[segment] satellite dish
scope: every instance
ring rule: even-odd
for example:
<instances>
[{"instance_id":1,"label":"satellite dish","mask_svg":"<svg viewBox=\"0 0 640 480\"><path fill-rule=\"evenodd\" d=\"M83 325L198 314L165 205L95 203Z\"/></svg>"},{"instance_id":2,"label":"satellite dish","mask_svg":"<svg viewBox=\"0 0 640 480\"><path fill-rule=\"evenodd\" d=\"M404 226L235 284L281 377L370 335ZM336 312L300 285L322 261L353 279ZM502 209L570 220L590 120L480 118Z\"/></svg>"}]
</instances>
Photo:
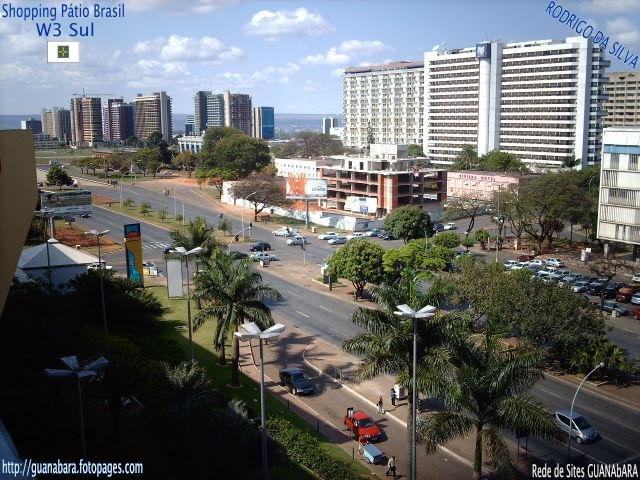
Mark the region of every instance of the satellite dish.
<instances>
[{"instance_id":1,"label":"satellite dish","mask_svg":"<svg viewBox=\"0 0 640 480\"><path fill-rule=\"evenodd\" d=\"M438 44L434 46L431 51L438 51L440 47L440 45Z\"/></svg>"}]
</instances>

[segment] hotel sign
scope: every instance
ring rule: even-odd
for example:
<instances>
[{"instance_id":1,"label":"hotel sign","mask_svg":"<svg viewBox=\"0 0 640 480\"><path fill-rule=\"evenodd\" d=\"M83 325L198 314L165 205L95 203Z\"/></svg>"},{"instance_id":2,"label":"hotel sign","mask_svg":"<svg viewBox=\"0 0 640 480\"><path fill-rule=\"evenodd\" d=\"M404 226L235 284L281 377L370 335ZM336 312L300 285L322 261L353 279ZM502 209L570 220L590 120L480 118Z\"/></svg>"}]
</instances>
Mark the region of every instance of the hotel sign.
<instances>
[{"instance_id":1,"label":"hotel sign","mask_svg":"<svg viewBox=\"0 0 640 480\"><path fill-rule=\"evenodd\" d=\"M489 181L494 182L496 181L494 176L483 175L465 174L459 174L459 178L463 179L481 181Z\"/></svg>"}]
</instances>

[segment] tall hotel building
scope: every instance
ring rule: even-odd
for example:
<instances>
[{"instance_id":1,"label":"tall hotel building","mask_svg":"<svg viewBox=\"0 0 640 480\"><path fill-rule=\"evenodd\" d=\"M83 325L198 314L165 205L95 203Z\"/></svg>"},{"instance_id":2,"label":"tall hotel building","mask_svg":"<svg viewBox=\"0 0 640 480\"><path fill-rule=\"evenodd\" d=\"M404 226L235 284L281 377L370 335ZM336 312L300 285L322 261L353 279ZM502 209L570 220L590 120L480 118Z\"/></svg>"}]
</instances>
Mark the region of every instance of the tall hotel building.
<instances>
[{"instance_id":1,"label":"tall hotel building","mask_svg":"<svg viewBox=\"0 0 640 480\"><path fill-rule=\"evenodd\" d=\"M97 145L103 141L101 97L90 97L83 96L71 98L71 130L72 142L76 145L81 146L86 145L92 147Z\"/></svg>"},{"instance_id":2,"label":"tall hotel building","mask_svg":"<svg viewBox=\"0 0 640 480\"><path fill-rule=\"evenodd\" d=\"M627 72L612 72L607 74L606 96L605 107L606 115L604 119L604 123L605 127L619 126L640 126L640 74Z\"/></svg>"},{"instance_id":3,"label":"tall hotel building","mask_svg":"<svg viewBox=\"0 0 640 480\"><path fill-rule=\"evenodd\" d=\"M400 61L377 66L346 68L343 81L344 141L346 145L358 148L364 148L371 144L423 144L423 114L424 66L422 62L408 62Z\"/></svg>"},{"instance_id":4,"label":"tall hotel building","mask_svg":"<svg viewBox=\"0 0 640 480\"><path fill-rule=\"evenodd\" d=\"M165 91L155 92L149 96L137 95L135 103L135 135L140 139L145 139L155 132L160 132L165 142L170 143L172 136L172 121L171 117L172 111L171 97L167 95Z\"/></svg>"},{"instance_id":5,"label":"tall hotel building","mask_svg":"<svg viewBox=\"0 0 640 480\"><path fill-rule=\"evenodd\" d=\"M251 135L252 131L251 125L252 117L252 103L251 96L246 94L232 94L228 90L223 93L224 107L224 126L231 127L239 130L247 135Z\"/></svg>"},{"instance_id":6,"label":"tall hotel building","mask_svg":"<svg viewBox=\"0 0 640 480\"><path fill-rule=\"evenodd\" d=\"M427 157L435 164L451 165L465 143L475 145L480 155L496 149L512 153L534 169L544 169L562 166L574 156L582 167L599 162L602 145L602 122L605 94L604 68L610 64L604 58L602 50L583 37L572 37L562 41L545 40L504 44L497 42L485 42L472 47L441 52L437 51L426 52L424 59L424 136L423 149Z\"/></svg>"},{"instance_id":7,"label":"tall hotel building","mask_svg":"<svg viewBox=\"0 0 640 480\"><path fill-rule=\"evenodd\" d=\"M71 141L71 121L70 110L58 107L51 107L46 109L42 109L41 117L42 125L42 131L47 134L52 138L56 138L66 142Z\"/></svg>"}]
</instances>

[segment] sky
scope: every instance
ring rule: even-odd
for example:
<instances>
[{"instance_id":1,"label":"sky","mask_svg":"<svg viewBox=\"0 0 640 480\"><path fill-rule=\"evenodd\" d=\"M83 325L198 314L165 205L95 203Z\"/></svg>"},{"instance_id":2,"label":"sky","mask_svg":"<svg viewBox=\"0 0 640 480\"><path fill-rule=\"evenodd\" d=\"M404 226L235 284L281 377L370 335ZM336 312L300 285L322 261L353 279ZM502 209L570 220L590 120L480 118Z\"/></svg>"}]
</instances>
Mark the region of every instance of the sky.
<instances>
[{"instance_id":1,"label":"sky","mask_svg":"<svg viewBox=\"0 0 640 480\"><path fill-rule=\"evenodd\" d=\"M456 48L472 46L481 41L499 39L505 42L546 39L564 39L577 33L545 12L550 0L371 0L274 1L226 0L130 0L122 2L97 0L102 7L125 3L125 18L93 18L94 2L72 2L90 8L90 18L59 18L63 2L50 0L15 0L11 2L0 1L0 17L10 7L56 7L62 35L49 41L80 40L80 63L46 63L47 37L38 37L36 23L49 23L49 19L0 18L0 113L5 115L38 113L45 106L68 106L73 93L110 94L133 100L137 93L148 94L163 89L172 97L174 113L193 113L193 95L197 90L229 91L251 94L254 106L274 106L276 113L342 113L342 72L345 67L404 60L422 60L425 52L437 47ZM640 53L640 0L561 0L554 2L610 36L609 51L615 40L626 46L621 61L611 56L611 71L637 71L623 62L626 52ZM74 21L81 25L93 24L93 37L70 39L69 24Z\"/></svg>"}]
</instances>

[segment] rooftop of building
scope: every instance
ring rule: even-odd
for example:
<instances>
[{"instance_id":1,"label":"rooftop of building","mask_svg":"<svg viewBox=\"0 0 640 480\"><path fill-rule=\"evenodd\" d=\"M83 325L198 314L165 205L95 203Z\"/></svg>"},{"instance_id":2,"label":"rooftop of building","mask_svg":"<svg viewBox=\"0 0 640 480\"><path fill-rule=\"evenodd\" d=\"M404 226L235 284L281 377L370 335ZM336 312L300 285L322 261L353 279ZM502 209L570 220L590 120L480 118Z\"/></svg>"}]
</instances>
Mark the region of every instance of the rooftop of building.
<instances>
[{"instance_id":1,"label":"rooftop of building","mask_svg":"<svg viewBox=\"0 0 640 480\"><path fill-rule=\"evenodd\" d=\"M512 172L496 171L474 170L458 170L456 171L448 170L448 173L455 173L472 175L485 176L508 176L520 178L530 176L536 176L537 174L530 172Z\"/></svg>"},{"instance_id":2,"label":"rooftop of building","mask_svg":"<svg viewBox=\"0 0 640 480\"><path fill-rule=\"evenodd\" d=\"M379 65L375 65L356 67L347 67L344 72L345 74L364 73L377 71L394 70L398 70L420 68L424 67L424 61L399 61L391 62Z\"/></svg>"}]
</instances>

